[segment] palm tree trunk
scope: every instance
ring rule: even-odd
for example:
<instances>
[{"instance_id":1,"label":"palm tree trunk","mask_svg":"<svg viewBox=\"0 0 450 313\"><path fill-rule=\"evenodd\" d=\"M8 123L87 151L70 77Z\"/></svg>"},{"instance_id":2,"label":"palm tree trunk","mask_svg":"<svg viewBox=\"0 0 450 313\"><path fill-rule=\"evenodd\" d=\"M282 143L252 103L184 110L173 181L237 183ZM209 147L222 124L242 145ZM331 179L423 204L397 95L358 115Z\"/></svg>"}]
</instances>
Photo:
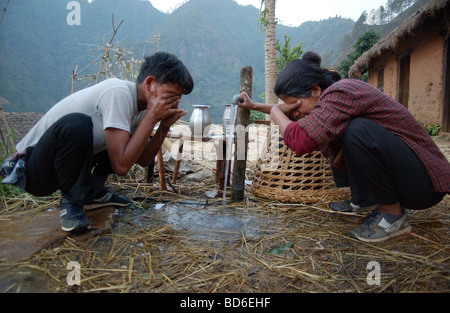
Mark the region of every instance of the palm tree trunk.
<instances>
[{"instance_id":1,"label":"palm tree trunk","mask_svg":"<svg viewBox=\"0 0 450 313\"><path fill-rule=\"evenodd\" d=\"M275 84L277 76L276 71L276 42L275 31L276 27L275 16L275 5L276 0L265 0L266 15L267 23L265 32L265 100L266 104L272 104L277 103L277 98L274 93L273 88ZM266 116L267 120L271 116Z\"/></svg>"}]
</instances>

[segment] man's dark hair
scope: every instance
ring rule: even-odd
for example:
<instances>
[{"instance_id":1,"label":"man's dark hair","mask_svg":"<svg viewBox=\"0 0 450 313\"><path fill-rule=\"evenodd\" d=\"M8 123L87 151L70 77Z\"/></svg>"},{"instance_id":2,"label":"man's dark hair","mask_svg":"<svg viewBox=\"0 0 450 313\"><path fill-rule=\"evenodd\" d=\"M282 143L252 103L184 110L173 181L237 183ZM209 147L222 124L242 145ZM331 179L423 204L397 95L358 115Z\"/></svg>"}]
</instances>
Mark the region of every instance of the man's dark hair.
<instances>
[{"instance_id":1,"label":"man's dark hair","mask_svg":"<svg viewBox=\"0 0 450 313\"><path fill-rule=\"evenodd\" d=\"M148 76L154 76L157 83L160 84L164 84L169 83L180 86L184 90L184 94L186 95L192 92L194 86L194 82L188 69L187 68L178 57L172 54L164 52L157 52L150 56L145 57L136 81L138 84L143 82Z\"/></svg>"}]
</instances>

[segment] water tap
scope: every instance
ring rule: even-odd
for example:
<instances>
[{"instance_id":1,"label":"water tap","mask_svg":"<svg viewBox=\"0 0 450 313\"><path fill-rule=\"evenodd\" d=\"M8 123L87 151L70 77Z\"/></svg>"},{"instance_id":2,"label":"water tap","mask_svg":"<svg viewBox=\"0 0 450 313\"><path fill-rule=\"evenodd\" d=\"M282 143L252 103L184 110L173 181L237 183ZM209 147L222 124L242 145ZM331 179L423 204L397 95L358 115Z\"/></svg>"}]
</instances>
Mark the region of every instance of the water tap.
<instances>
[{"instance_id":1,"label":"water tap","mask_svg":"<svg viewBox=\"0 0 450 313\"><path fill-rule=\"evenodd\" d=\"M241 96L237 94L238 95L234 95L232 99L232 104L234 105L238 105L238 102L241 102L241 104L244 100Z\"/></svg>"}]
</instances>

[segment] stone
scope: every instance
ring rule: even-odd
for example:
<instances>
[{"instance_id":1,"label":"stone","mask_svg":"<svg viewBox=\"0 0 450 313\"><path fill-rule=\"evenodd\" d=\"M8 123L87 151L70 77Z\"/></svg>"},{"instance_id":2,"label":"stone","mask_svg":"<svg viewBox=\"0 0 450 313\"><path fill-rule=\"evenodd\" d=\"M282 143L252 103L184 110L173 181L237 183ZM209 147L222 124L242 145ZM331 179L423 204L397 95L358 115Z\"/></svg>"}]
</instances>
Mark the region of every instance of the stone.
<instances>
[{"instance_id":1,"label":"stone","mask_svg":"<svg viewBox=\"0 0 450 313\"><path fill-rule=\"evenodd\" d=\"M214 172L208 169L204 169L199 171L198 172L187 175L186 175L185 179L189 181L201 182L214 176L215 174Z\"/></svg>"},{"instance_id":2,"label":"stone","mask_svg":"<svg viewBox=\"0 0 450 313\"><path fill-rule=\"evenodd\" d=\"M9 220L4 220L0 221L0 259L5 259L9 261L19 261L24 258L31 256L53 245L59 244L69 236L77 241L83 241L88 239L93 236L108 232L115 226L116 221L114 213L115 207L107 207L86 212L91 221L91 228L85 232L75 233L62 232L59 217L59 210L46 211L24 216L15 217Z\"/></svg>"}]
</instances>

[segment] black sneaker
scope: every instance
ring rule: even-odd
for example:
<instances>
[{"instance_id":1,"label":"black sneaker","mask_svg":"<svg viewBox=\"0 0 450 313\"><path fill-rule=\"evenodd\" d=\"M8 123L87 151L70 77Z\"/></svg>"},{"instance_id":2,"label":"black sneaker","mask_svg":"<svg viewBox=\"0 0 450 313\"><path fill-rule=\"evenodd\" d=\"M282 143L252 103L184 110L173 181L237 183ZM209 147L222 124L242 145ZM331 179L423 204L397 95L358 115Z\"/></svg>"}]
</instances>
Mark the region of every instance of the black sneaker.
<instances>
[{"instance_id":1,"label":"black sneaker","mask_svg":"<svg viewBox=\"0 0 450 313\"><path fill-rule=\"evenodd\" d=\"M109 206L118 206L123 207L127 206L131 204L131 202L127 197L116 194L107 190L106 189L106 193L102 196L98 198L87 202L84 207L87 210L91 210L102 207Z\"/></svg>"},{"instance_id":2,"label":"black sneaker","mask_svg":"<svg viewBox=\"0 0 450 313\"><path fill-rule=\"evenodd\" d=\"M375 209L378 205L374 205L363 207L354 204L349 200L346 200L337 202L331 202L328 207L334 211L341 212L355 212L366 211Z\"/></svg>"},{"instance_id":3,"label":"black sneaker","mask_svg":"<svg viewBox=\"0 0 450 313\"><path fill-rule=\"evenodd\" d=\"M90 228L90 221L84 210L82 206L76 205L71 203L66 199L62 197L60 203L60 221L62 230L67 232L84 230Z\"/></svg>"}]
</instances>

